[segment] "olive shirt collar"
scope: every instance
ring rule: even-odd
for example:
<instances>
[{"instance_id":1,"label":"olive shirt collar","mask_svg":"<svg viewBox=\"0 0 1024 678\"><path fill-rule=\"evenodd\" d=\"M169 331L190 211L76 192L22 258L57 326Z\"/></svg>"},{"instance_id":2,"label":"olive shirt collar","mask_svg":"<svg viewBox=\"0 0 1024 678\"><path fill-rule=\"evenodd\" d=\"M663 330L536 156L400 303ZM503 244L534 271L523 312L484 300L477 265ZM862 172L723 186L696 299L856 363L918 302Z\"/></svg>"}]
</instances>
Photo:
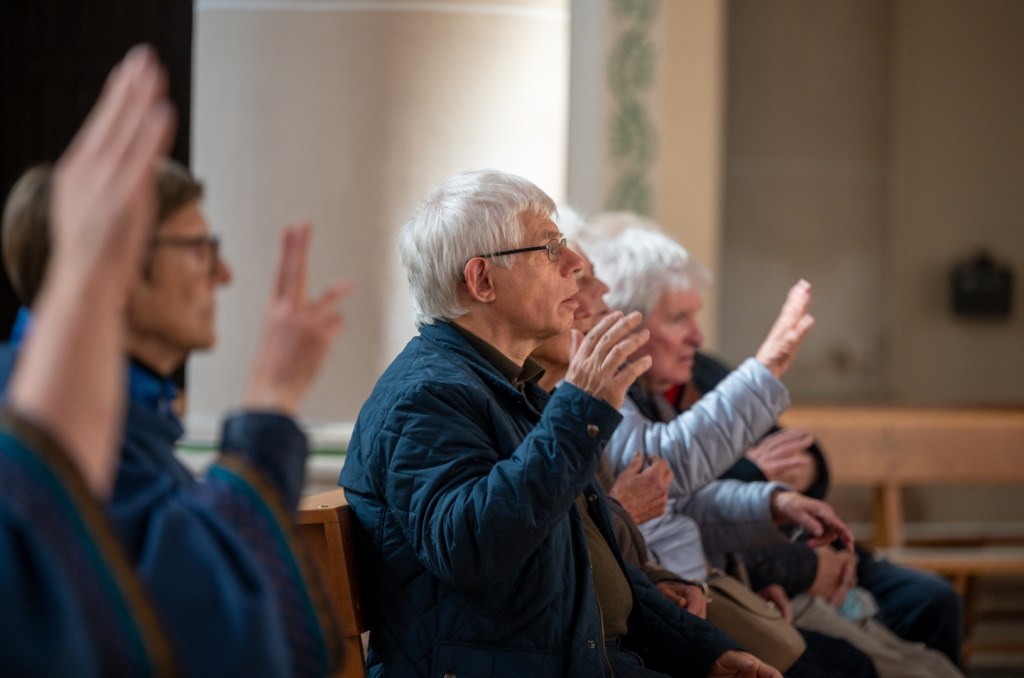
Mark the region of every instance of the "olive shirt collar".
<instances>
[{"instance_id":1,"label":"olive shirt collar","mask_svg":"<svg viewBox=\"0 0 1024 678\"><path fill-rule=\"evenodd\" d=\"M516 388L522 391L527 383L536 384L544 373L544 368L529 356L521 367L490 344L474 334L454 323L450 323L470 344L482 357L490 363Z\"/></svg>"}]
</instances>

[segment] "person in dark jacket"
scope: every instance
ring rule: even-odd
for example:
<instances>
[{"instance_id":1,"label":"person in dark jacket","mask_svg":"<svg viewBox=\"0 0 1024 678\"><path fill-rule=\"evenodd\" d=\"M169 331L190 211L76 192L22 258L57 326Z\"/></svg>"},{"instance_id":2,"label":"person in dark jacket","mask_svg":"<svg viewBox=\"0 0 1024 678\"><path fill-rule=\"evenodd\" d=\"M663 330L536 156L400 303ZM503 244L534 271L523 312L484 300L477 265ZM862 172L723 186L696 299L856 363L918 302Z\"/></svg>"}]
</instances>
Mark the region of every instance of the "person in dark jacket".
<instances>
[{"instance_id":1,"label":"person in dark jacket","mask_svg":"<svg viewBox=\"0 0 1024 678\"><path fill-rule=\"evenodd\" d=\"M542 342L568 329L577 305L575 276L581 264L550 219L556 207L547 195L522 178L492 170L459 174L436 188L401 232L399 244L421 331L385 371L359 414L339 481L366 537L370 629L368 664L373 676L778 676L713 627L668 601L640 571L624 563L615 545L603 494L593 478L601 450L620 419L617 409L628 386L650 361L623 362L647 337L635 331L640 316L608 315L584 338L578 336L565 382L552 397L536 384L541 368L527 357Z\"/></svg>"},{"instance_id":2,"label":"person in dark jacket","mask_svg":"<svg viewBox=\"0 0 1024 678\"><path fill-rule=\"evenodd\" d=\"M198 483L173 454L184 429L172 407L176 390L169 377L193 350L209 348L214 343L215 291L231 278L200 208L201 185L178 163L165 159L157 167L157 196L143 258L124 306L128 404L113 496L105 509L163 624L177 664L185 675L325 675L336 661L334 626L290 516L298 502L308 449L307 439L293 418L342 322L336 308L348 285L336 283L314 300L305 295L310 228L304 224L284 229L275 287L241 411L229 417L223 427L220 458ZM49 257L49 196L54 172L47 166L29 170L12 190L4 215L4 255L10 276L25 304L33 307ZM5 387L23 336L36 332L29 320L0 352L0 388Z\"/></svg>"},{"instance_id":3,"label":"person in dark jacket","mask_svg":"<svg viewBox=\"0 0 1024 678\"><path fill-rule=\"evenodd\" d=\"M173 676L173 660L157 617L101 509L113 486L124 393L120 378L124 334L123 309L131 279L141 262L154 194L155 163L168 146L173 128L164 93L164 74L151 49L138 48L131 51L109 80L94 112L58 163L54 188L56 260L40 299L36 338L29 342L0 415L0 613L0 668L4 675L61 676ZM81 302L85 292L90 296L88 307Z\"/></svg>"}]
</instances>

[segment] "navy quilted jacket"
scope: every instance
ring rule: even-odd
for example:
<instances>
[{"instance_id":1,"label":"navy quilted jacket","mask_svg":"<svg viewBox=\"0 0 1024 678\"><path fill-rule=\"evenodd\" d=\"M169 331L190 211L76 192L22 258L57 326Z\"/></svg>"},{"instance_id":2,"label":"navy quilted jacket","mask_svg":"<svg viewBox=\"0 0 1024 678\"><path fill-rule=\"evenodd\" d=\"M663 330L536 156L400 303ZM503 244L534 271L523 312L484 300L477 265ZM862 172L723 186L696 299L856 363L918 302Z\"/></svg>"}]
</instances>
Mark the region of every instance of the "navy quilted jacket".
<instances>
[{"instance_id":1,"label":"navy quilted jacket","mask_svg":"<svg viewBox=\"0 0 1024 678\"><path fill-rule=\"evenodd\" d=\"M592 482L600 452L621 417L610 405L566 384L549 399L538 387L527 385L533 402L545 404L541 413L450 325L425 326L381 377L359 415L339 482L368 539L363 566L364 588L371 592L370 675L405 676L609 676L581 518L574 505L575 496L586 491L596 523L610 536L604 500ZM624 641L654 665L675 675L705 675L717 655L735 645L718 631L667 602L637 570L628 571L637 593L629 627L640 642Z\"/></svg>"}]
</instances>

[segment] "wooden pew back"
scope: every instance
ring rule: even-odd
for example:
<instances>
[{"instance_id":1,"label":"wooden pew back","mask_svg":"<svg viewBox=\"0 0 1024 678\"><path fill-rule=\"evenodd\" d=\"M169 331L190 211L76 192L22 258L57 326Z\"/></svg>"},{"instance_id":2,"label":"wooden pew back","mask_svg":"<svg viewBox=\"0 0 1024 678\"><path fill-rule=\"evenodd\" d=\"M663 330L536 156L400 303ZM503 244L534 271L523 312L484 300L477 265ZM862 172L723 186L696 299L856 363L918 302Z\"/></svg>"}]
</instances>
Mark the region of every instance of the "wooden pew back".
<instances>
[{"instance_id":1,"label":"wooden pew back","mask_svg":"<svg viewBox=\"0 0 1024 678\"><path fill-rule=\"evenodd\" d=\"M365 657L362 636L368 629L363 614L356 557L355 518L345 501L342 488L305 497L300 503L297 520L302 538L319 569L326 596L333 606L340 626L343 657L341 669L336 675L340 678L363 678L365 674Z\"/></svg>"},{"instance_id":2,"label":"wooden pew back","mask_svg":"<svg viewBox=\"0 0 1024 678\"><path fill-rule=\"evenodd\" d=\"M1024 409L953 408L859 407L814 407L793 407L783 417L784 426L804 426L821 441L835 485L862 485L874 488L874 542L881 546L900 546L904 545L902 489L908 487L1024 484Z\"/></svg>"}]
</instances>

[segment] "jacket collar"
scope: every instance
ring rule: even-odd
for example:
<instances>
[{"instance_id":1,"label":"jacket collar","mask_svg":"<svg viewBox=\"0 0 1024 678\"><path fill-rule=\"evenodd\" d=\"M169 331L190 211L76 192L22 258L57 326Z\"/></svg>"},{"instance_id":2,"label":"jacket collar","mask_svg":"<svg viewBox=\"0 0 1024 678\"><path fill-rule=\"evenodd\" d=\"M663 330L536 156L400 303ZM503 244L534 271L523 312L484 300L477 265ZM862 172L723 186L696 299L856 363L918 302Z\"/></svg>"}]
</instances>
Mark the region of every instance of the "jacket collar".
<instances>
[{"instance_id":1,"label":"jacket collar","mask_svg":"<svg viewBox=\"0 0 1024 678\"><path fill-rule=\"evenodd\" d=\"M536 403L536 409L541 410L549 395L535 383L525 383L521 391L490 361L479 352L457 327L445 320L420 327L420 337L425 341L437 344L456 355L467 363L469 367L483 379L491 384L520 398L526 397L527 402Z\"/></svg>"}]
</instances>

